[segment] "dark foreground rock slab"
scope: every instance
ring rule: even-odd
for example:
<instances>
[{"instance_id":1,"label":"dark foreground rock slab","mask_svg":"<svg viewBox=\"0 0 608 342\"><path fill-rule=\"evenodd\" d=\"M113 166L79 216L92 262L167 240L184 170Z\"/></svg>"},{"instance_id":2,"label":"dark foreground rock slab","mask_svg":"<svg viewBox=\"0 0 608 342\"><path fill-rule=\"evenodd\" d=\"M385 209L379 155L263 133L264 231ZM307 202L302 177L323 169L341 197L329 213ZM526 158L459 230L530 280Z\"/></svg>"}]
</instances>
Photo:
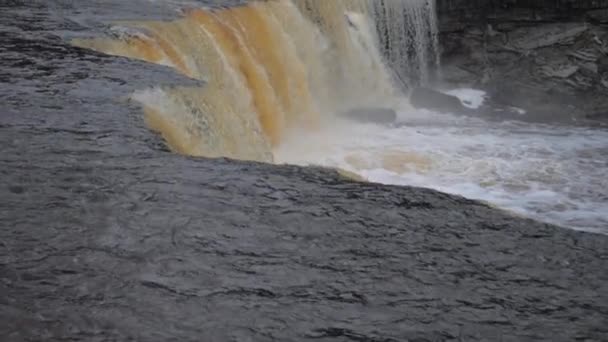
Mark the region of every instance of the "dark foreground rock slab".
<instances>
[{"instance_id":1,"label":"dark foreground rock slab","mask_svg":"<svg viewBox=\"0 0 608 342\"><path fill-rule=\"evenodd\" d=\"M145 129L140 110L122 98L134 89L161 83L187 82L166 69L70 47L51 32L85 32L94 26L95 16L86 9L101 6L95 14L109 10L97 2L1 2L0 83L0 341L284 341L604 341L607 335L608 237L571 231L515 217L480 203L424 189L358 183L341 178L334 172L320 169L186 158L166 152L159 138ZM134 10L148 8L134 2L114 2L114 8L122 17L140 15ZM76 13L88 20L71 28L67 23Z\"/></svg>"}]
</instances>

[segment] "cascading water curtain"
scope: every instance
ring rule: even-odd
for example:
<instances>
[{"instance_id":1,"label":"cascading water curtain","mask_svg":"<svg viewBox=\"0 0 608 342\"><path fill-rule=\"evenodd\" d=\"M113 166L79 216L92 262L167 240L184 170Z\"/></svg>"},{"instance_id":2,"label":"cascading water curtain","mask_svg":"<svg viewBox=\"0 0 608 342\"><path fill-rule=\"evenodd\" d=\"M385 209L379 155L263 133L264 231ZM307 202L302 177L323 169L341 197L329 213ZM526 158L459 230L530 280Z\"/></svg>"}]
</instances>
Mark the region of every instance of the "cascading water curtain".
<instances>
[{"instance_id":1,"label":"cascading water curtain","mask_svg":"<svg viewBox=\"0 0 608 342\"><path fill-rule=\"evenodd\" d=\"M416 85L427 85L439 71L440 61L438 35L439 37L436 8L436 0L384 0L369 2L372 6L379 38L380 46L390 68L393 72L398 85L406 89Z\"/></svg>"}]
</instances>

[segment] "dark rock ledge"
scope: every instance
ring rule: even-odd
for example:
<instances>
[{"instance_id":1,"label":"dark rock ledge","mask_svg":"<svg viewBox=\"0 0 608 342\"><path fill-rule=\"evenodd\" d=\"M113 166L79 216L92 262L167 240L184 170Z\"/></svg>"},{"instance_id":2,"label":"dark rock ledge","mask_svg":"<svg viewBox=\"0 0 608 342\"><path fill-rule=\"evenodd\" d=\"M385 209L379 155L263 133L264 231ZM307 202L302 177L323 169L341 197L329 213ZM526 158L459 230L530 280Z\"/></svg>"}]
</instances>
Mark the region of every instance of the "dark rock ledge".
<instances>
[{"instance_id":1,"label":"dark rock ledge","mask_svg":"<svg viewBox=\"0 0 608 342\"><path fill-rule=\"evenodd\" d=\"M0 315L0 341L363 341L605 341L608 334L608 237L573 231L519 218L474 201L423 189L351 182L328 170L229 161L185 158L165 152L159 139L144 127L139 109L121 99L132 90L150 85L187 82L165 68L70 47L58 36L88 34L100 26L97 20L156 15L150 2L84 1L0 1Z\"/></svg>"}]
</instances>

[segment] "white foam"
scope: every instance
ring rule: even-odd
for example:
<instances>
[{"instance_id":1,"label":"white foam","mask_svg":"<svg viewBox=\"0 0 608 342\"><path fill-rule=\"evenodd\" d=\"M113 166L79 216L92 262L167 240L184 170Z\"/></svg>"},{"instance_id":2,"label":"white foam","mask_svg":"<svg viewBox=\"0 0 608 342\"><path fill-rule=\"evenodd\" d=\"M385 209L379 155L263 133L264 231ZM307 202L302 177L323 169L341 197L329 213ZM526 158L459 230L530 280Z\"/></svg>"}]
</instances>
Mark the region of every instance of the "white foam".
<instances>
[{"instance_id":1,"label":"white foam","mask_svg":"<svg viewBox=\"0 0 608 342\"><path fill-rule=\"evenodd\" d=\"M608 178L606 172L608 165L608 132L574 127L555 127L512 122L506 123L488 123L477 119L457 117L451 115L414 111L410 108L398 114L404 125L393 127L348 122L338 122L326 126L312 137L295 136L274 152L277 162L293 163L304 165L313 164L339 167L356 173L371 181L389 184L421 186L485 201L526 216L576 229L608 233Z\"/></svg>"},{"instance_id":2,"label":"white foam","mask_svg":"<svg viewBox=\"0 0 608 342\"><path fill-rule=\"evenodd\" d=\"M456 89L450 90L443 93L454 96L460 99L460 100L464 106L470 108L474 109L478 109L485 102L486 96L486 92L481 90L466 88L460 88Z\"/></svg>"}]
</instances>

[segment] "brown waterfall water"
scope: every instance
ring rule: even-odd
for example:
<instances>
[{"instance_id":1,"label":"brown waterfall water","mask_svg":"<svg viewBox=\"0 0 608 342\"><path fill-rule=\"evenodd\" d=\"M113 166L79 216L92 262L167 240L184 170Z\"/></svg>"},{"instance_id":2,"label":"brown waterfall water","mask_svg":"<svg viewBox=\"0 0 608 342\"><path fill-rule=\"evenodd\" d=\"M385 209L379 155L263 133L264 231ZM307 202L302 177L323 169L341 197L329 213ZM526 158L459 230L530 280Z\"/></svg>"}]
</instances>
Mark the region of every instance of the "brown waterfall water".
<instances>
[{"instance_id":1,"label":"brown waterfall water","mask_svg":"<svg viewBox=\"0 0 608 342\"><path fill-rule=\"evenodd\" d=\"M242 6L221 9L203 8L184 10L183 16L170 22L120 22L121 32L117 37L74 40L74 44L111 54L129 57L169 66L192 78L206 81L202 87L160 88L142 90L132 96L144 106L146 120L150 128L160 133L175 152L188 155L214 157L223 156L240 159L273 161L273 152L293 129L314 131L337 113L361 106L393 106L404 88L416 79L425 82L436 58L429 55L437 52L434 19L434 0L405 1L343 0L274 0L252 2Z\"/></svg>"}]
</instances>

